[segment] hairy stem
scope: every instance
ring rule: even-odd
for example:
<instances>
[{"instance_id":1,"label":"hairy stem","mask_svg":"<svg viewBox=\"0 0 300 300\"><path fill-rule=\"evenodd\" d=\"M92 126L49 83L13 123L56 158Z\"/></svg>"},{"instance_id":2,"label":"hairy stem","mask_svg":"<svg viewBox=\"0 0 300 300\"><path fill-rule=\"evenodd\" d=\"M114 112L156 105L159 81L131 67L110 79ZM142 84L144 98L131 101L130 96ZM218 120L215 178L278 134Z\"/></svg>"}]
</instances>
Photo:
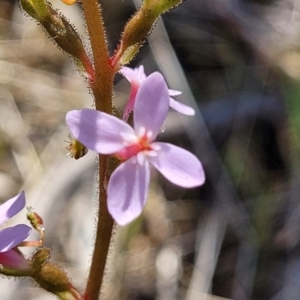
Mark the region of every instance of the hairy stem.
<instances>
[{"instance_id":1,"label":"hairy stem","mask_svg":"<svg viewBox=\"0 0 300 300\"><path fill-rule=\"evenodd\" d=\"M85 17L94 59L95 76L91 86L94 96L96 109L112 115L112 101L113 73L109 63L109 57L102 17L100 4L95 0L82 0L83 8ZM107 181L108 157L103 155L99 155L99 201L98 220L94 250L90 271L85 292L84 299L91 300L98 300L105 267L106 260L109 247L113 224L113 220L108 212L107 205L107 196L106 191Z\"/></svg>"}]
</instances>

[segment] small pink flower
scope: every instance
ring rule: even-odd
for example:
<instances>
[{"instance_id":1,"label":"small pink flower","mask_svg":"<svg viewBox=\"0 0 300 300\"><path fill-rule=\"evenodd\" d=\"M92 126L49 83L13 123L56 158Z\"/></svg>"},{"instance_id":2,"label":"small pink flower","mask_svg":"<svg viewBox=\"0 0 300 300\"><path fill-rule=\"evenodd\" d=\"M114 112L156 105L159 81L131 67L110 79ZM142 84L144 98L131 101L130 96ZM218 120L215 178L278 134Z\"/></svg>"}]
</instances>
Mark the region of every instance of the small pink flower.
<instances>
[{"instance_id":1,"label":"small pink flower","mask_svg":"<svg viewBox=\"0 0 300 300\"><path fill-rule=\"evenodd\" d=\"M27 266L27 262L19 252L14 250L13 248L16 247L30 235L31 229L30 227L24 224L18 224L18 225L0 230L0 264L7 266L14 267L18 267L18 268ZM14 197L8 200L0 206L0 225L15 215L24 208L25 204L25 194L26 193L22 192Z\"/></svg>"},{"instance_id":2,"label":"small pink flower","mask_svg":"<svg viewBox=\"0 0 300 300\"><path fill-rule=\"evenodd\" d=\"M133 109L136 97L137 92L140 86L147 77L144 71L143 64L137 68L132 69L128 67L123 67L120 72L131 84L131 90L130 95L125 108L123 115L123 119L126 120L128 119L130 113ZM171 97L169 97L169 106L180 113L191 116L195 114L195 110L191 107L181 103L177 101ZM168 89L169 96L176 96L181 94L180 91Z\"/></svg>"},{"instance_id":3,"label":"small pink flower","mask_svg":"<svg viewBox=\"0 0 300 300\"><path fill-rule=\"evenodd\" d=\"M108 210L119 225L127 224L140 215L145 205L150 181L150 172L149 165L153 166L172 183L183 187L190 188L202 185L206 179L200 161L191 153L181 148L167 143L154 142L167 115L169 107L169 95L167 86L162 75L156 72L152 74L144 80L137 91L134 109L134 129L125 122L115 117L102 112L86 109L68 112L66 118L67 123L73 136L90 149L102 154L113 154L124 162L112 173L107 187L108 198Z\"/></svg>"}]
</instances>

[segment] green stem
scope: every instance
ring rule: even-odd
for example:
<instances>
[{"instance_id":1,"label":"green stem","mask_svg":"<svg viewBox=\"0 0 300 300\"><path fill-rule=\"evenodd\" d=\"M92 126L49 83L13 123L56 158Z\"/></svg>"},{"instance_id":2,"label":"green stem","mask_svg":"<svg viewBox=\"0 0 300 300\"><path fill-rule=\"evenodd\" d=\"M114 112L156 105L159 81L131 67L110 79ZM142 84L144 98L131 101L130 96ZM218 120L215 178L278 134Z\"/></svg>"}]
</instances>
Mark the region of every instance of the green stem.
<instances>
[{"instance_id":1,"label":"green stem","mask_svg":"<svg viewBox=\"0 0 300 300\"><path fill-rule=\"evenodd\" d=\"M112 115L112 102L113 72L109 63L109 57L102 17L100 4L95 0L82 0L83 8L93 54L94 61L95 75L94 82L90 83L94 96L96 109ZM98 300L105 267L106 260L109 247L113 224L113 220L108 211L107 206L107 197L106 190L107 182L108 156L99 155L99 201L98 220L94 250L90 271L85 292L84 299L89 300Z\"/></svg>"}]
</instances>

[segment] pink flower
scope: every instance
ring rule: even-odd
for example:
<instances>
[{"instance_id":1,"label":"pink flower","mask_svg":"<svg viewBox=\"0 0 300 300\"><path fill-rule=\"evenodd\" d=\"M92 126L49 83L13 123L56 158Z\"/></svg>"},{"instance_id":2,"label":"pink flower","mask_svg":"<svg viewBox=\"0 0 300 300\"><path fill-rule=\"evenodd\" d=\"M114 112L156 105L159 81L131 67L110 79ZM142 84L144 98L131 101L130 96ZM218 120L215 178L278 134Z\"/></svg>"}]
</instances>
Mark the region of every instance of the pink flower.
<instances>
[{"instance_id":1,"label":"pink flower","mask_svg":"<svg viewBox=\"0 0 300 300\"><path fill-rule=\"evenodd\" d=\"M12 248L16 247L30 235L31 229L30 227L24 224L18 224L18 225L0 230L0 264L5 266L16 267L25 267L27 264L27 262L19 252ZM25 204L25 194L26 193L22 192L14 197L8 200L0 206L0 225L15 215L24 208Z\"/></svg>"},{"instance_id":2,"label":"pink flower","mask_svg":"<svg viewBox=\"0 0 300 300\"><path fill-rule=\"evenodd\" d=\"M126 120L128 119L130 113L133 109L136 97L137 92L140 86L147 77L144 71L143 64L137 68L132 69L128 67L123 67L120 72L131 84L131 90L130 95L123 114L123 119ZM195 110L191 107L183 104L175 100L171 97L169 97L169 106L180 113L191 116L195 114ZM176 96L181 94L180 91L168 89L169 96Z\"/></svg>"},{"instance_id":3,"label":"pink flower","mask_svg":"<svg viewBox=\"0 0 300 300\"><path fill-rule=\"evenodd\" d=\"M67 113L66 120L72 135L88 148L102 154L113 154L124 162L112 173L107 187L108 198L108 207L109 211L118 224L123 225L127 224L140 215L145 205L150 181L150 173L149 164L154 167L171 182L182 187L190 188L202 185L206 179L201 163L194 155L187 151L171 144L154 141L157 136L166 117L169 107L169 96L167 86L162 75L156 72L152 74L144 80L137 92L134 110L134 129L122 120L102 112L86 109L78 111L74 110Z\"/></svg>"}]
</instances>

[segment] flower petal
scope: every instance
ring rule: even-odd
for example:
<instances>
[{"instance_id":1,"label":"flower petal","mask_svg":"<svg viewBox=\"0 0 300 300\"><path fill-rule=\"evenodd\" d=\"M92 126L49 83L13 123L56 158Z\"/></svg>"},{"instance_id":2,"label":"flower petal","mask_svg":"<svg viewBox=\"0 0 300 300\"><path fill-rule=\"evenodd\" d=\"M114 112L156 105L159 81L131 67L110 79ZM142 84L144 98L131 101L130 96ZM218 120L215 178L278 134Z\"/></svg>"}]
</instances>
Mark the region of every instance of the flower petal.
<instances>
[{"instance_id":1,"label":"flower petal","mask_svg":"<svg viewBox=\"0 0 300 300\"><path fill-rule=\"evenodd\" d=\"M0 206L0 225L10 218L15 215L24 208L25 204L25 194L23 190L21 193L12 198L8 200Z\"/></svg>"},{"instance_id":2,"label":"flower petal","mask_svg":"<svg viewBox=\"0 0 300 300\"><path fill-rule=\"evenodd\" d=\"M138 134L141 128L142 127L153 132L153 140L157 136L160 131L162 125L166 118L169 106L169 98L167 86L165 81L163 77L160 73L156 72L146 78L141 85L137 93L134 109L134 124L135 132Z\"/></svg>"},{"instance_id":3,"label":"flower petal","mask_svg":"<svg viewBox=\"0 0 300 300\"><path fill-rule=\"evenodd\" d=\"M131 83L134 81L141 83L146 79L146 75L145 74L143 65L133 69L128 67L123 67L120 71L121 74Z\"/></svg>"},{"instance_id":4,"label":"flower petal","mask_svg":"<svg viewBox=\"0 0 300 300\"><path fill-rule=\"evenodd\" d=\"M84 109L82 110L77 110L69 111L66 116L66 121L73 136L81 142L85 146L90 149L102 154L111 154L119 151L124 148L124 140L123 135L135 135L134 131L128 124L117 118L108 114L90 109Z\"/></svg>"},{"instance_id":5,"label":"flower petal","mask_svg":"<svg viewBox=\"0 0 300 300\"><path fill-rule=\"evenodd\" d=\"M169 96L177 96L182 94L182 92L177 90L169 89L168 90Z\"/></svg>"},{"instance_id":6,"label":"flower petal","mask_svg":"<svg viewBox=\"0 0 300 300\"><path fill-rule=\"evenodd\" d=\"M107 190L108 198L108 210L112 216L119 225L126 225L139 216L144 208L147 197L150 178L150 172L148 163L141 165L136 162L136 158L134 156L120 165L113 173L110 178Z\"/></svg>"},{"instance_id":7,"label":"flower petal","mask_svg":"<svg viewBox=\"0 0 300 300\"><path fill-rule=\"evenodd\" d=\"M11 267L20 269L24 269L29 268L30 264L30 262L24 258L24 256L16 251L12 250L11 250L4 252L0 253L0 264L7 267Z\"/></svg>"},{"instance_id":8,"label":"flower petal","mask_svg":"<svg viewBox=\"0 0 300 300\"><path fill-rule=\"evenodd\" d=\"M123 67L119 72L131 83L132 81L136 79L136 74L134 70L134 69L127 67Z\"/></svg>"},{"instance_id":9,"label":"flower petal","mask_svg":"<svg viewBox=\"0 0 300 300\"><path fill-rule=\"evenodd\" d=\"M195 115L195 110L191 107L177 101L172 98L169 98L169 103L170 107L182 114L188 115L192 116Z\"/></svg>"},{"instance_id":10,"label":"flower petal","mask_svg":"<svg viewBox=\"0 0 300 300\"><path fill-rule=\"evenodd\" d=\"M130 114L133 110L134 104L135 102L136 92L133 91L133 89L132 87L130 95L124 110L122 119L125 121L127 121L130 115Z\"/></svg>"},{"instance_id":11,"label":"flower petal","mask_svg":"<svg viewBox=\"0 0 300 300\"><path fill-rule=\"evenodd\" d=\"M166 143L159 142L151 144L160 147L157 157L148 157L148 159L153 166L158 169L158 171L170 181L175 184L183 187L190 188L202 185L205 180L205 175L201 164L197 157L188 151L179 147Z\"/></svg>"},{"instance_id":12,"label":"flower petal","mask_svg":"<svg viewBox=\"0 0 300 300\"><path fill-rule=\"evenodd\" d=\"M6 228L0 231L0 252L4 252L9 250L13 248L26 239L29 235L32 229L28 226L23 224L18 224L17 226L11 227Z\"/></svg>"}]
</instances>

